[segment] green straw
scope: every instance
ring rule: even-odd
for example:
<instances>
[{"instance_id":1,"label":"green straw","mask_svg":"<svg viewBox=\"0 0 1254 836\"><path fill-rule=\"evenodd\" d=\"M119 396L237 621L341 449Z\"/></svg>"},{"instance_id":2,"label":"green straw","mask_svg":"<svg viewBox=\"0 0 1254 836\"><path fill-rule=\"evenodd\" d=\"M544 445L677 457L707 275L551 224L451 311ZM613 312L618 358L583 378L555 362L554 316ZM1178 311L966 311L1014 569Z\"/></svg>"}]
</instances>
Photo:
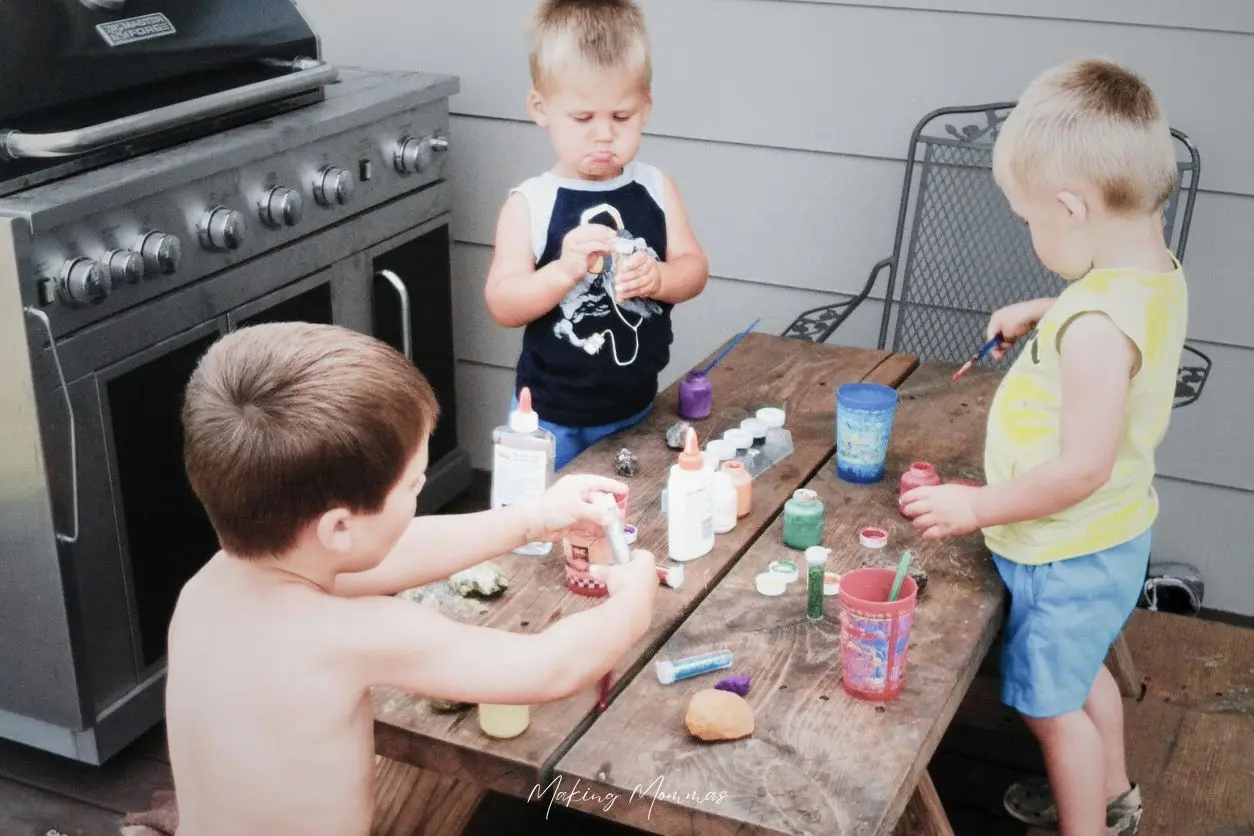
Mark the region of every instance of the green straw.
<instances>
[{"instance_id":1,"label":"green straw","mask_svg":"<svg viewBox=\"0 0 1254 836\"><path fill-rule=\"evenodd\" d=\"M912 552L907 550L902 553L894 581L889 594L888 602L895 602L899 594L910 563L913 556Z\"/></svg>"}]
</instances>

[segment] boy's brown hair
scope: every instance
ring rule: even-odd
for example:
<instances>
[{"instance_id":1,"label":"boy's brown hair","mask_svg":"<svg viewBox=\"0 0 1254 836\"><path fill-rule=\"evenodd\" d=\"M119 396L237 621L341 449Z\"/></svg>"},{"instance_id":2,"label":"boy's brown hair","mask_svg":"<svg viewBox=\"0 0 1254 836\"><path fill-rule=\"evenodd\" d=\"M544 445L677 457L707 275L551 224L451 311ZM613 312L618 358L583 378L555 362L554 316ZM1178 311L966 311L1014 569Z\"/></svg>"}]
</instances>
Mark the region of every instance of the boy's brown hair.
<instances>
[{"instance_id":1,"label":"boy's brown hair","mask_svg":"<svg viewBox=\"0 0 1254 836\"><path fill-rule=\"evenodd\" d=\"M281 555L293 547L303 527L334 507L346 507L356 513L375 514L437 422L440 406L424 376L397 351L375 338L338 326L301 323L274 323L242 328L217 341L201 359L188 384L182 413L185 465L191 486L203 505L226 553L243 558Z\"/></svg>"},{"instance_id":2,"label":"boy's brown hair","mask_svg":"<svg viewBox=\"0 0 1254 836\"><path fill-rule=\"evenodd\" d=\"M643 13L633 0L545 0L538 9L531 31L530 68L534 88L543 93L551 89L561 73L614 70L638 73L644 90L651 89L651 49Z\"/></svg>"},{"instance_id":3,"label":"boy's brown hair","mask_svg":"<svg viewBox=\"0 0 1254 836\"><path fill-rule=\"evenodd\" d=\"M1160 210L1175 190L1177 166L1170 128L1151 88L1140 76L1106 59L1090 58L1067 62L1045 71L1032 81L1004 123L994 149L994 166L1006 171L1020 186L1060 188L1068 178L1081 178L1097 185L1109 210L1121 214L1150 214Z\"/></svg>"}]
</instances>

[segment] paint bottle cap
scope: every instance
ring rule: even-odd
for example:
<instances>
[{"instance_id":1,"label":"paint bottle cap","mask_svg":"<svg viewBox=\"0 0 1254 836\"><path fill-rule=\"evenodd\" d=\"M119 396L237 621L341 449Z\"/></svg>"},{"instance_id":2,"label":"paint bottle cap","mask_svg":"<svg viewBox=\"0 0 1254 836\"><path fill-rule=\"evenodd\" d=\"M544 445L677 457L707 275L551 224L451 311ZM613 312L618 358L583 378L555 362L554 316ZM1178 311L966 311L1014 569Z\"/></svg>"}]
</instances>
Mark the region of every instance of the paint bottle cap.
<instances>
[{"instance_id":1,"label":"paint bottle cap","mask_svg":"<svg viewBox=\"0 0 1254 836\"><path fill-rule=\"evenodd\" d=\"M732 444L738 449L748 449L753 443L753 434L741 428L734 428L726 431L723 436L723 439Z\"/></svg>"},{"instance_id":2,"label":"paint bottle cap","mask_svg":"<svg viewBox=\"0 0 1254 836\"><path fill-rule=\"evenodd\" d=\"M675 683L675 671L673 662L668 660L658 660L655 665L657 678L660 684L668 685Z\"/></svg>"},{"instance_id":3,"label":"paint bottle cap","mask_svg":"<svg viewBox=\"0 0 1254 836\"><path fill-rule=\"evenodd\" d=\"M750 433L754 439L761 439L765 438L767 432L768 426L765 422L757 418L745 418L740 425L740 429Z\"/></svg>"},{"instance_id":4,"label":"paint bottle cap","mask_svg":"<svg viewBox=\"0 0 1254 836\"><path fill-rule=\"evenodd\" d=\"M888 533L886 529L879 527L872 526L861 529L859 533L859 539L862 546L872 549L882 549L887 545L888 537Z\"/></svg>"},{"instance_id":5,"label":"paint bottle cap","mask_svg":"<svg viewBox=\"0 0 1254 836\"><path fill-rule=\"evenodd\" d=\"M818 501L818 495L815 490L802 488L798 489L793 492L792 498L798 502L805 503L813 503Z\"/></svg>"},{"instance_id":6,"label":"paint bottle cap","mask_svg":"<svg viewBox=\"0 0 1254 836\"><path fill-rule=\"evenodd\" d=\"M786 589L787 583L783 576L770 571L758 574L755 580L755 585L758 592L763 595L773 597L782 595Z\"/></svg>"},{"instance_id":7,"label":"paint bottle cap","mask_svg":"<svg viewBox=\"0 0 1254 836\"><path fill-rule=\"evenodd\" d=\"M784 426L786 417L784 410L774 407L763 407L754 414L756 418L766 424L767 428L780 428Z\"/></svg>"},{"instance_id":8,"label":"paint bottle cap","mask_svg":"<svg viewBox=\"0 0 1254 836\"><path fill-rule=\"evenodd\" d=\"M825 564L830 554L830 549L820 546L811 546L805 550L805 558L808 565L821 565Z\"/></svg>"},{"instance_id":9,"label":"paint bottle cap","mask_svg":"<svg viewBox=\"0 0 1254 836\"><path fill-rule=\"evenodd\" d=\"M834 572L825 572L823 583L823 596L833 596L838 594L840 589L841 575Z\"/></svg>"},{"instance_id":10,"label":"paint bottle cap","mask_svg":"<svg viewBox=\"0 0 1254 836\"><path fill-rule=\"evenodd\" d=\"M734 444L722 439L713 439L706 443L706 451L714 456L721 462L733 459L736 453L736 448Z\"/></svg>"},{"instance_id":11,"label":"paint bottle cap","mask_svg":"<svg viewBox=\"0 0 1254 836\"><path fill-rule=\"evenodd\" d=\"M509 426L510 430L520 433L535 433L539 428L539 416L532 408L531 394L529 388L525 387L520 390L518 401L518 408L510 413Z\"/></svg>"},{"instance_id":12,"label":"paint bottle cap","mask_svg":"<svg viewBox=\"0 0 1254 836\"><path fill-rule=\"evenodd\" d=\"M705 459L700 450L695 429L689 428L687 432L684 451L679 454L677 461L680 468L684 470L698 471L704 468Z\"/></svg>"}]
</instances>

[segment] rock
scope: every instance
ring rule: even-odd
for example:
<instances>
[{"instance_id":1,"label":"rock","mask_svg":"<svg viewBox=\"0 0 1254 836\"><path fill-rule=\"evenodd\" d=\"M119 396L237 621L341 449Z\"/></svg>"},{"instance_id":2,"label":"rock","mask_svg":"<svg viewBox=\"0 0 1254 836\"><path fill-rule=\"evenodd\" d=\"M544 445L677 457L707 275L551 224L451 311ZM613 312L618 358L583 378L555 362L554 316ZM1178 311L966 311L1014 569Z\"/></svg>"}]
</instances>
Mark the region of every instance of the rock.
<instances>
[{"instance_id":1,"label":"rock","mask_svg":"<svg viewBox=\"0 0 1254 836\"><path fill-rule=\"evenodd\" d=\"M500 594L508 587L508 582L503 572L492 562L485 562L457 573L450 577L449 582L455 592L462 597L476 596L490 598Z\"/></svg>"},{"instance_id":2,"label":"rock","mask_svg":"<svg viewBox=\"0 0 1254 836\"><path fill-rule=\"evenodd\" d=\"M628 448L622 448L615 456L614 460L615 474L624 478L630 478L636 475L638 471L639 463L638 457Z\"/></svg>"},{"instance_id":3,"label":"rock","mask_svg":"<svg viewBox=\"0 0 1254 836\"><path fill-rule=\"evenodd\" d=\"M679 422L674 424L667 430L666 437L666 442L668 447L673 450L683 450L685 446L685 442L688 430L692 427L686 422Z\"/></svg>"},{"instance_id":4,"label":"rock","mask_svg":"<svg viewBox=\"0 0 1254 836\"><path fill-rule=\"evenodd\" d=\"M755 727L752 709L742 697L728 691L716 689L705 689L694 694L690 701L685 718L685 724L691 734L704 741L736 740L752 735Z\"/></svg>"}]
</instances>

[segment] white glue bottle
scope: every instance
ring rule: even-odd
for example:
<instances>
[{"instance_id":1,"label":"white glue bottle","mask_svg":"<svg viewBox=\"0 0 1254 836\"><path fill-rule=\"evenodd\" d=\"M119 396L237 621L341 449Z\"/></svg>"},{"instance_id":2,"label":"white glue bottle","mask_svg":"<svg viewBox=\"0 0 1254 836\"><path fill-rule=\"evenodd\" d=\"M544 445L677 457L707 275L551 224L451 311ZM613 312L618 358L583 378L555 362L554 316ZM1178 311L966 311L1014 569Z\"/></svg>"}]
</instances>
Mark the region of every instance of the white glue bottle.
<instances>
[{"instance_id":1,"label":"white glue bottle","mask_svg":"<svg viewBox=\"0 0 1254 836\"><path fill-rule=\"evenodd\" d=\"M689 428L684 451L670 470L667 487L668 549L671 559L682 562L696 559L710 552L714 544L713 502L709 471L705 467L705 461L698 445L695 431Z\"/></svg>"},{"instance_id":2,"label":"white glue bottle","mask_svg":"<svg viewBox=\"0 0 1254 836\"><path fill-rule=\"evenodd\" d=\"M493 462L490 503L492 508L508 507L522 501L538 497L548 490L554 479L556 455L556 440L554 435L539 426L539 415L532 409L530 390L524 387L519 394L518 408L510 413L508 425L497 427L493 434ZM514 553L526 556L547 556L553 547L551 542L534 542L515 548Z\"/></svg>"},{"instance_id":3,"label":"white glue bottle","mask_svg":"<svg viewBox=\"0 0 1254 836\"><path fill-rule=\"evenodd\" d=\"M724 472L718 471L709 474L713 506L714 534L725 534L734 529L737 522L738 498L737 490L728 474Z\"/></svg>"}]
</instances>

